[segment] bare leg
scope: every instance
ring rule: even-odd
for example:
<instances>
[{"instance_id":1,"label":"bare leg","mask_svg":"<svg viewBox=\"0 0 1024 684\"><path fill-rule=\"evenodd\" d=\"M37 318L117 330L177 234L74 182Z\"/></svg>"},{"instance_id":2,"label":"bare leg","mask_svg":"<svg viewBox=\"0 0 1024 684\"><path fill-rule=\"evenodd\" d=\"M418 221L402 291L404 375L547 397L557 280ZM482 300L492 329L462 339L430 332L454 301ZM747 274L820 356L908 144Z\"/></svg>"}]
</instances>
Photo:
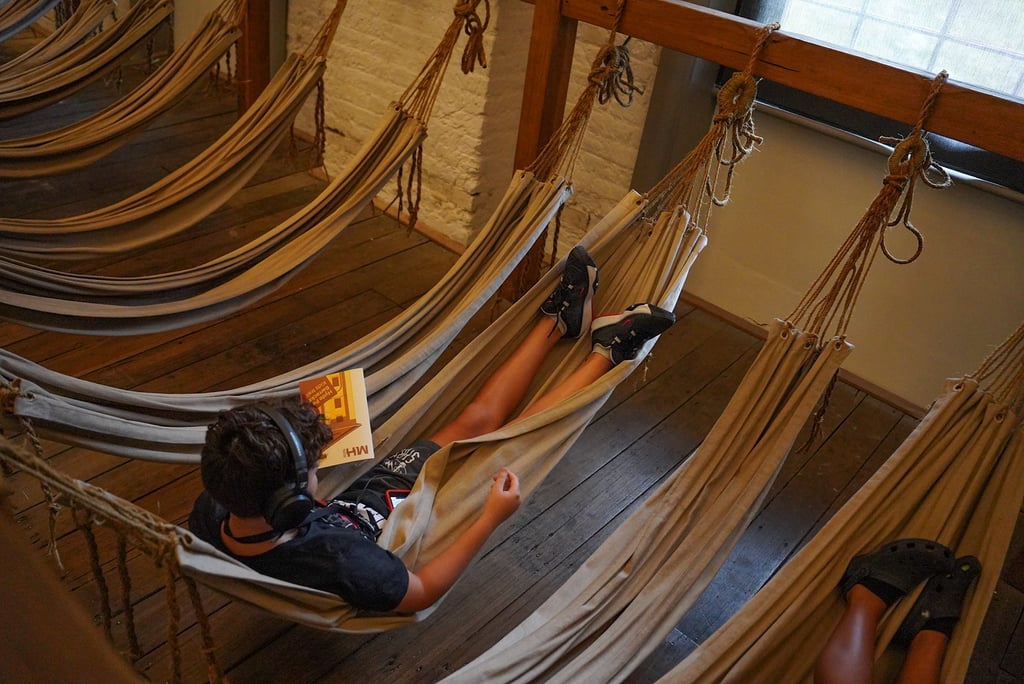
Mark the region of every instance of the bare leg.
<instances>
[{"instance_id":1,"label":"bare leg","mask_svg":"<svg viewBox=\"0 0 1024 684\"><path fill-rule=\"evenodd\" d=\"M598 378L613 367L612 362L604 356L596 353L591 353L583 363L567 378L529 405L513 422L517 422L546 409L592 383Z\"/></svg>"},{"instance_id":2,"label":"bare leg","mask_svg":"<svg viewBox=\"0 0 1024 684\"><path fill-rule=\"evenodd\" d=\"M816 684L871 684L872 678L876 629L879 621L887 609L885 602L862 585L856 584L847 593L847 606L842 618L820 654L815 666L814 680Z\"/></svg>"},{"instance_id":3,"label":"bare leg","mask_svg":"<svg viewBox=\"0 0 1024 684\"><path fill-rule=\"evenodd\" d=\"M515 351L505 360L485 383L474 398L453 421L436 432L429 439L442 446L460 439L466 439L492 431L504 425L523 398L536 373L548 352L563 337L559 329L553 329L552 320L542 317Z\"/></svg>"},{"instance_id":4,"label":"bare leg","mask_svg":"<svg viewBox=\"0 0 1024 684\"><path fill-rule=\"evenodd\" d=\"M898 677L897 684L938 684L943 658L949 641L948 637L941 632L927 629L922 629L912 640L905 660Z\"/></svg>"}]
</instances>

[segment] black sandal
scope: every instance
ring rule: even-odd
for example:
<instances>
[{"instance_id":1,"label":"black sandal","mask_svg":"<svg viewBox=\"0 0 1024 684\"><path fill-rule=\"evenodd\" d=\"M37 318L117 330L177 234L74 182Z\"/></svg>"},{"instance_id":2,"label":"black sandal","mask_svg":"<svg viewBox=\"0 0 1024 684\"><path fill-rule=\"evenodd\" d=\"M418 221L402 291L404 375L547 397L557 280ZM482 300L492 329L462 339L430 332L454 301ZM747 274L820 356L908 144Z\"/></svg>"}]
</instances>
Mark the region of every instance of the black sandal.
<instances>
[{"instance_id":1,"label":"black sandal","mask_svg":"<svg viewBox=\"0 0 1024 684\"><path fill-rule=\"evenodd\" d=\"M873 553L855 556L848 565L840 584L841 594L845 597L853 586L869 578L893 588L902 597L928 577L953 571L955 556L949 548L932 540L910 538L898 540L885 544Z\"/></svg>"},{"instance_id":2,"label":"black sandal","mask_svg":"<svg viewBox=\"0 0 1024 684\"><path fill-rule=\"evenodd\" d=\"M960 617L965 594L981 572L981 565L977 558L969 555L956 560L954 568L949 572L932 577L925 586L911 610L893 637L893 642L902 646L908 646L915 636L931 621L941 620L952 621L953 625Z\"/></svg>"}]
</instances>

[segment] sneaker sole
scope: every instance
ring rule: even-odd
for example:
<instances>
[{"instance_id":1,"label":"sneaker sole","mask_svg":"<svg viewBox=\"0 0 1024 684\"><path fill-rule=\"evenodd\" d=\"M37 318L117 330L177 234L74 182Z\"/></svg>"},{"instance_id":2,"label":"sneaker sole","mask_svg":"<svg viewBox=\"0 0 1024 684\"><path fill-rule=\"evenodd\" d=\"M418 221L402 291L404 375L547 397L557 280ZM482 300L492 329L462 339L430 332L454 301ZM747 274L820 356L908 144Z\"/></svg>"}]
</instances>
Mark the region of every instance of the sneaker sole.
<instances>
[{"instance_id":1,"label":"sneaker sole","mask_svg":"<svg viewBox=\"0 0 1024 684\"><path fill-rule=\"evenodd\" d=\"M643 314L667 321L671 324L675 322L676 318L673 312L663 308L653 305L644 305L635 309L629 310L616 314L605 314L594 319L591 327L591 331L595 331L618 323L636 314Z\"/></svg>"}]
</instances>

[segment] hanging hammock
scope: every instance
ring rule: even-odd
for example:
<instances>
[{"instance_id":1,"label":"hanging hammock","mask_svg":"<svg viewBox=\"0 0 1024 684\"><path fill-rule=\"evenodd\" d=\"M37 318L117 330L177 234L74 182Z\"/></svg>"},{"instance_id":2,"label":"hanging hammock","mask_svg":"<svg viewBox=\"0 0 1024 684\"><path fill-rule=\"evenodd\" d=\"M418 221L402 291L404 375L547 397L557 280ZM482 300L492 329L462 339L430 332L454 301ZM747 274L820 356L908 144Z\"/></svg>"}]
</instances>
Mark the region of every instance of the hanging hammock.
<instances>
[{"instance_id":1,"label":"hanging hammock","mask_svg":"<svg viewBox=\"0 0 1024 684\"><path fill-rule=\"evenodd\" d=\"M727 167L726 194L734 165L749 152L755 140L750 121L752 98L739 97L722 95L723 106L706 141L646 197L631 192L582 241L601 265L602 281L597 306L612 311L638 301L649 301L673 309L690 268L706 241L704 232L678 202L695 197L694 215L705 215L714 201L719 169ZM614 389L639 365L650 346L633 363L622 363L593 384L559 404L498 431L443 448L429 460L409 500L391 516L380 542L414 568L427 561L477 515L480 503L474 499L481 477L489 477L497 460L518 473L524 494L531 492L566 451ZM147 527L142 536L165 539L163 548L177 546L177 562L188 577L294 621L324 629L361 632L391 629L426 617L430 611L404 616L359 615L337 596L261 576L181 530L146 523L141 515L130 526ZM463 350L375 432L376 451L381 455L415 435L428 434L454 417L536 322L537 308L558 280L560 268L555 268ZM530 401L567 376L592 352L589 338L558 345L546 362L525 401ZM79 506L98 511L108 505L131 511L135 506L115 501L110 495L72 483L51 486ZM337 467L321 474L320 496L338 492L359 473ZM18 464L46 480L58 479L37 456ZM744 93L754 87L748 73ZM31 435L34 421L25 421ZM86 503L96 495L101 501Z\"/></svg>"},{"instance_id":2,"label":"hanging hammock","mask_svg":"<svg viewBox=\"0 0 1024 684\"><path fill-rule=\"evenodd\" d=\"M82 215L61 219L29 220L0 218L0 251L4 256L48 259L83 258L100 254L115 254L152 243L186 229L214 211L245 185L278 146L308 95L318 84L325 68L326 56L345 2L340 0L304 54L294 53L288 57L259 97L225 133L198 156L145 189L117 203Z\"/></svg>"},{"instance_id":3,"label":"hanging hammock","mask_svg":"<svg viewBox=\"0 0 1024 684\"><path fill-rule=\"evenodd\" d=\"M83 0L74 13L51 33L17 56L0 64L0 80L4 80L13 75L55 59L84 41L95 31L100 30L105 20L112 17L117 4L114 0Z\"/></svg>"},{"instance_id":4,"label":"hanging hammock","mask_svg":"<svg viewBox=\"0 0 1024 684\"><path fill-rule=\"evenodd\" d=\"M325 358L277 378L232 391L201 394L162 394L126 392L54 373L4 351L4 376L18 381L25 390L19 400L26 415L33 414L42 425L51 424L58 439L91 444L112 453L145 458L197 461L205 427L219 411L245 402L292 393L299 379L325 374L341 368L357 366L376 370L368 380L374 414L404 390L394 386L399 379L407 386L427 368L451 339L505 278L569 194L568 186L551 164L559 158L552 153L548 167L535 170L549 180L538 180L532 172L517 173L494 215L449 273L425 296L376 333ZM398 117L409 125L427 114L442 73L468 14L456 18L416 83L403 98L418 116ZM483 24L477 19L471 21L476 27Z\"/></svg>"},{"instance_id":5,"label":"hanging hammock","mask_svg":"<svg viewBox=\"0 0 1024 684\"><path fill-rule=\"evenodd\" d=\"M14 0L4 4L0 4L0 43L19 33L39 20L61 2L61 0Z\"/></svg>"},{"instance_id":6,"label":"hanging hammock","mask_svg":"<svg viewBox=\"0 0 1024 684\"><path fill-rule=\"evenodd\" d=\"M801 429L828 390L841 364L853 348L844 338L855 303L877 252L883 250L886 229L901 222L920 239L908 218L914 183L931 165L920 127L893 152L884 186L866 214L791 315L770 325L766 343L708 436L695 452L613 533L572 577L528 618L494 646L444 681L622 681L660 642L690 608L713 577L756 512ZM930 112L935 93L924 106Z\"/></svg>"},{"instance_id":7,"label":"hanging hammock","mask_svg":"<svg viewBox=\"0 0 1024 684\"><path fill-rule=\"evenodd\" d=\"M159 116L182 100L191 86L221 58L241 35L240 27L244 6L243 0L223 0L220 6L209 14L188 40L174 50L165 62L139 86L126 96L94 115L58 130L20 139L0 141L0 178L21 178L57 174L82 168L120 148ZM99 9L108 5L105 0L101 3L90 3L89 7ZM87 8L84 4L75 17Z\"/></svg>"},{"instance_id":8,"label":"hanging hammock","mask_svg":"<svg viewBox=\"0 0 1024 684\"><path fill-rule=\"evenodd\" d=\"M115 66L123 56L142 41L173 13L173 0L141 0L126 11L120 19L82 43L79 47L45 63L0 81L0 121L34 111L65 98L101 77Z\"/></svg>"},{"instance_id":9,"label":"hanging hammock","mask_svg":"<svg viewBox=\"0 0 1024 684\"><path fill-rule=\"evenodd\" d=\"M447 275L417 302L374 333L329 356L278 377L230 391L193 394L163 394L128 391L91 383L56 373L0 349L0 373L9 382L19 385L13 409L20 416L31 417L41 431L60 440L124 456L179 462L197 462L205 430L218 411L253 401L290 395L300 380L358 366L366 372L371 416L380 415L426 371L454 336L505 280L571 193L563 175L571 168L594 101L605 80L619 78L621 72L605 64L604 55L615 47L610 43L595 62L593 77L569 116L529 170L517 174L492 217ZM457 17L423 73L442 74L464 21ZM415 103L423 117L436 94L436 78L423 78L404 100ZM469 9L468 24L486 26Z\"/></svg>"},{"instance_id":10,"label":"hanging hammock","mask_svg":"<svg viewBox=\"0 0 1024 684\"><path fill-rule=\"evenodd\" d=\"M766 681L809 682L816 658L844 612L844 600L837 588L851 558L894 539L912 537L934 539L953 548L958 556L974 555L980 559L983 573L965 601L965 608L942 663L942 681L964 682L974 646L1002 568L1024 497L1024 430L1020 427L1024 399L1024 326L1020 327L973 375L950 380L915 430L848 502L744 607L663 679L667 682L749 682L755 677ZM900 654L886 648L915 601L913 593L897 604L885 617L876 646L876 681L891 681L900 665Z\"/></svg>"}]
</instances>

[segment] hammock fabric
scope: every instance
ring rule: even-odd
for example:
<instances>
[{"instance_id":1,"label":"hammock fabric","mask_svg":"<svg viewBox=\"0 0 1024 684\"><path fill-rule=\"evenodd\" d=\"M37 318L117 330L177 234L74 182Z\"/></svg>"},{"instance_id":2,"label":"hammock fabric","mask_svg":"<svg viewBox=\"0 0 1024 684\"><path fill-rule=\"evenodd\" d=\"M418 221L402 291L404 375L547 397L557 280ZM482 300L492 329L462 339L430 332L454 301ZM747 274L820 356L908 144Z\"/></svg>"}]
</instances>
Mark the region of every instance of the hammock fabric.
<instances>
[{"instance_id":1,"label":"hammock fabric","mask_svg":"<svg viewBox=\"0 0 1024 684\"><path fill-rule=\"evenodd\" d=\"M602 284L594 305L601 310L620 310L637 301L648 301L673 310L690 269L708 239L681 203L688 197L701 215L713 204L718 169L725 165L730 169L750 151L755 140L749 119L753 100L736 97L732 90L706 139L646 197L630 192L582 241L600 266ZM412 569L428 562L477 517L481 503L478 484L488 479L499 462L518 474L524 497L534 490L569 448L617 386L633 371L653 345L648 343L635 362L621 364L590 385L551 408L489 434L443 447L427 461L408 501L391 515L378 543L398 555ZM472 342L374 432L378 459L401 445L436 430L452 420L536 323L537 309L558 280L560 269L554 269ZM361 615L334 595L263 577L197 539L188 538L177 555L183 571L207 585L283 617L318 628L352 632L373 632L391 629L426 618L434 608L411 615ZM557 345L543 364L524 401L524 406L564 379L591 353L592 343L587 337ZM337 468L321 473L319 494L328 497L341 491L358 475L353 469ZM736 76L753 88L749 74Z\"/></svg>"},{"instance_id":2,"label":"hammock fabric","mask_svg":"<svg viewBox=\"0 0 1024 684\"><path fill-rule=\"evenodd\" d=\"M0 42L3 42L35 23L62 1L60 0L14 0L8 4L0 5Z\"/></svg>"},{"instance_id":3,"label":"hammock fabric","mask_svg":"<svg viewBox=\"0 0 1024 684\"><path fill-rule=\"evenodd\" d=\"M570 194L568 184L557 172L558 154L546 155L549 164L536 172L550 174L550 180L538 180L530 171L517 174L492 218L447 275L420 300L378 331L330 356L279 377L231 391L200 394L162 394L131 392L89 383L53 372L3 351L3 377L19 383L24 390L16 401L16 413L29 416L59 439L126 456L173 461L197 461L206 426L218 411L252 401L291 394L299 380L350 367L366 368L372 415L378 415L425 371L454 336L506 278ZM441 74L466 18L457 18L424 70L425 75L404 99L422 112L432 101L438 80L428 74ZM566 136L579 135L579 131L566 127Z\"/></svg>"},{"instance_id":4,"label":"hammock fabric","mask_svg":"<svg viewBox=\"0 0 1024 684\"><path fill-rule=\"evenodd\" d=\"M0 121L34 111L65 98L101 77L115 66L120 58L143 40L173 13L172 0L141 0L104 31L98 32L75 49L45 63L0 81Z\"/></svg>"},{"instance_id":5,"label":"hammock fabric","mask_svg":"<svg viewBox=\"0 0 1024 684\"><path fill-rule=\"evenodd\" d=\"M704 155L689 155L648 198L630 192L606 218L589 233L584 243L602 266L602 283L598 307L617 310L637 301L651 301L673 309L690 268L707 240L702 230L691 221L690 214L676 203L691 193L679 183L692 182L699 205L712 204L717 168L735 163L749 152L755 136L749 128L750 98L740 116L721 113L712 132L722 138L702 147ZM568 448L613 390L642 360L644 351L635 363L622 363L596 382L560 404L496 432L447 447L431 458L409 500L390 520L380 542L415 567L427 561L475 516L480 505L469 494L496 460L511 466L519 474L524 493L532 490ZM559 269L554 269L457 356L374 433L379 456L413 436L427 433L451 420L535 323L538 306L557 281ZM178 562L185 573L222 591L287 618L320 628L362 632L389 629L427 616L428 610L413 616L362 616L335 596L261 576L181 531L178 538ZM589 338L559 345L549 357L528 395L527 402L572 372L592 351ZM336 493L358 474L349 469L337 468L322 474L320 495ZM719 152L742 141L729 159L721 160Z\"/></svg>"},{"instance_id":6,"label":"hammock fabric","mask_svg":"<svg viewBox=\"0 0 1024 684\"><path fill-rule=\"evenodd\" d=\"M850 558L894 539L913 537L934 539L953 548L958 556L976 555L982 563L982 573L965 602L965 609L943 660L941 681L964 682L973 648L997 583L1024 498L1024 430L1020 427L1024 399L1024 325L971 376L950 380L917 428L848 502L744 607L662 680L666 682L810 681L817 656L843 614L844 600L837 588ZM891 681L900 665L900 655L886 647L913 604L916 593L899 602L885 617L876 647L876 681Z\"/></svg>"},{"instance_id":7,"label":"hammock fabric","mask_svg":"<svg viewBox=\"0 0 1024 684\"><path fill-rule=\"evenodd\" d=\"M230 129L198 156L148 188L110 206L74 217L42 220L0 219L0 252L9 257L45 258L84 258L101 254L115 254L152 243L180 232L210 214L247 183L283 139L309 93L315 88L325 69L326 55L345 0L339 0L335 10L305 54L293 53L285 61L263 92Z\"/></svg>"},{"instance_id":8,"label":"hammock fabric","mask_svg":"<svg viewBox=\"0 0 1024 684\"><path fill-rule=\"evenodd\" d=\"M19 55L0 64L0 80L55 59L88 38L93 32L101 29L104 21L112 16L117 5L114 0L84 0L70 17L47 36Z\"/></svg>"},{"instance_id":9,"label":"hammock fabric","mask_svg":"<svg viewBox=\"0 0 1024 684\"><path fill-rule=\"evenodd\" d=\"M892 154L889 175L873 205L787 321L776 321L769 329L767 342L706 439L682 466L624 522L565 584L520 625L482 655L445 680L450 682L495 681L621 681L656 647L695 602L724 562L757 510L803 425L808 421L852 347L844 337L856 299L895 213L906 222L914 179L931 165L919 129Z\"/></svg>"},{"instance_id":10,"label":"hammock fabric","mask_svg":"<svg viewBox=\"0 0 1024 684\"><path fill-rule=\"evenodd\" d=\"M191 85L210 69L235 42L241 34L240 27L244 6L242 0L224 0L219 8L210 13L188 40L174 50L166 61L131 93L94 115L61 129L30 137L0 142L0 178L19 178L58 174L81 168L109 154L125 144L158 116L182 100ZM101 7L105 3L92 3L89 7Z\"/></svg>"}]
</instances>

